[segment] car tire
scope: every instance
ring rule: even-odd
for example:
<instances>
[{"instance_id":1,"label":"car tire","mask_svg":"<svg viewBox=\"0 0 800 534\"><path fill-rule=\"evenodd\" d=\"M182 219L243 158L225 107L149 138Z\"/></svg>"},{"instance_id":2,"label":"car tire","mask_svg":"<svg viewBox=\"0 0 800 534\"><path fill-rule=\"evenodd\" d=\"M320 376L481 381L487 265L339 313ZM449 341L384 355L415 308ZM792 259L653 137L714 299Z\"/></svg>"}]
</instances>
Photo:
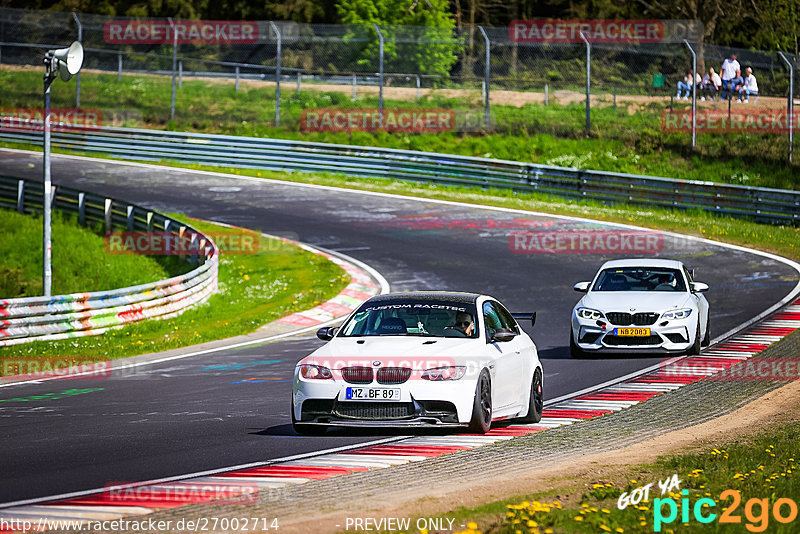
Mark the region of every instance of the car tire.
<instances>
[{"instance_id":1,"label":"car tire","mask_svg":"<svg viewBox=\"0 0 800 534\"><path fill-rule=\"evenodd\" d=\"M570 354L571 358L576 359L581 359L587 357L587 353L579 347L577 345L574 339L574 335L571 329L570 331Z\"/></svg>"},{"instance_id":2,"label":"car tire","mask_svg":"<svg viewBox=\"0 0 800 534\"><path fill-rule=\"evenodd\" d=\"M540 369L537 368L534 372L531 382L531 386L528 411L527 415L518 419L519 422L524 423L539 423L542 417L543 407L543 398L542 377Z\"/></svg>"},{"instance_id":3,"label":"car tire","mask_svg":"<svg viewBox=\"0 0 800 534\"><path fill-rule=\"evenodd\" d=\"M484 368L481 372L477 382L473 404L472 416L469 425L469 430L474 433L483 434L487 433L492 425L492 415L491 382L488 371Z\"/></svg>"},{"instance_id":4,"label":"car tire","mask_svg":"<svg viewBox=\"0 0 800 534\"><path fill-rule=\"evenodd\" d=\"M700 324L698 320L694 343L690 346L686 353L688 355L696 355L700 354L701 346L701 335Z\"/></svg>"},{"instance_id":5,"label":"car tire","mask_svg":"<svg viewBox=\"0 0 800 534\"><path fill-rule=\"evenodd\" d=\"M707 319L705 336L704 337L701 343L701 346L705 347L709 346L711 342L710 329L710 315Z\"/></svg>"},{"instance_id":6,"label":"car tire","mask_svg":"<svg viewBox=\"0 0 800 534\"><path fill-rule=\"evenodd\" d=\"M295 432L300 435L317 436L325 434L327 431L327 426L316 425L298 422L295 418L294 413L294 408L292 405L291 409L292 425Z\"/></svg>"}]
</instances>

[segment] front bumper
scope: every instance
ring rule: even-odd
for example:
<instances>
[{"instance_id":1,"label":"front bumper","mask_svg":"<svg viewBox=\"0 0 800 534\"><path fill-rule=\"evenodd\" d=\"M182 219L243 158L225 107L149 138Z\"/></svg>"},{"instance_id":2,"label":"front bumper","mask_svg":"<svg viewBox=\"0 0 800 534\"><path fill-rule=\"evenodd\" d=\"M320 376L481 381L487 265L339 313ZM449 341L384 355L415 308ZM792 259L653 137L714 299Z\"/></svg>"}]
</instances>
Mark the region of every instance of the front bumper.
<instances>
[{"instance_id":1,"label":"front bumper","mask_svg":"<svg viewBox=\"0 0 800 534\"><path fill-rule=\"evenodd\" d=\"M399 385L387 386L377 384L359 385L354 387L382 387L400 388L401 395L399 401L385 401L345 400L345 388L355 386L340 380L312 380L300 379L296 370L293 384L292 405L294 420L298 422L343 426L389 426L393 427L446 426L461 426L469 423L472 413L476 383L476 379L465 377L459 380L436 382L418 379L413 379Z\"/></svg>"},{"instance_id":2,"label":"front bumper","mask_svg":"<svg viewBox=\"0 0 800 534\"><path fill-rule=\"evenodd\" d=\"M572 323L573 338L577 346L585 352L623 353L644 353L667 354L684 352L693 345L696 334L696 319L693 315L686 319L665 321L657 320L655 324L647 325L631 325L619 326L611 324L607 321L604 329L597 321L578 318L573 312ZM650 330L650 336L616 336L615 332L617 328L646 328Z\"/></svg>"}]
</instances>

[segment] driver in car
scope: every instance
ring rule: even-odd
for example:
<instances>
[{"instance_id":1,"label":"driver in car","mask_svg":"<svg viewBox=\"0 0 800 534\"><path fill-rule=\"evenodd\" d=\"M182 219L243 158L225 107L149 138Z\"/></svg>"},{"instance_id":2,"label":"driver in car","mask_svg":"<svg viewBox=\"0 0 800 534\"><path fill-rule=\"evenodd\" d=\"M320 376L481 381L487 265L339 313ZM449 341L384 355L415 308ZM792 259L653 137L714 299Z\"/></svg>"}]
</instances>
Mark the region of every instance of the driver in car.
<instances>
[{"instance_id":1,"label":"driver in car","mask_svg":"<svg viewBox=\"0 0 800 534\"><path fill-rule=\"evenodd\" d=\"M456 320L453 328L457 331L463 334L467 337L471 337L474 331L474 322L471 314L464 312L458 312L456 316Z\"/></svg>"}]
</instances>

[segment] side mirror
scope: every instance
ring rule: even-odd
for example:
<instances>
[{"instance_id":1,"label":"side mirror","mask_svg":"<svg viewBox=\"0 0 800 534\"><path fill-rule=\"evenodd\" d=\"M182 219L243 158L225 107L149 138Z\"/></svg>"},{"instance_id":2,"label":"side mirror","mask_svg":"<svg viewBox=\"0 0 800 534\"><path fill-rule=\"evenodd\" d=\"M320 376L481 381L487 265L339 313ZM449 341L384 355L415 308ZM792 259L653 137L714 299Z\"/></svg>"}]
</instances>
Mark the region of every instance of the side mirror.
<instances>
[{"instance_id":1,"label":"side mirror","mask_svg":"<svg viewBox=\"0 0 800 534\"><path fill-rule=\"evenodd\" d=\"M588 292L589 287L590 283L589 281L585 281L583 282L579 282L574 285L573 288L574 291L584 293Z\"/></svg>"},{"instance_id":2,"label":"side mirror","mask_svg":"<svg viewBox=\"0 0 800 534\"><path fill-rule=\"evenodd\" d=\"M494 332L492 336L492 340L498 342L507 342L512 340L516 337L516 333L510 330L501 328Z\"/></svg>"},{"instance_id":3,"label":"side mirror","mask_svg":"<svg viewBox=\"0 0 800 534\"><path fill-rule=\"evenodd\" d=\"M336 332L337 328L335 327L324 327L319 329L316 333L317 336L320 340L327 341L331 340L334 336Z\"/></svg>"},{"instance_id":4,"label":"side mirror","mask_svg":"<svg viewBox=\"0 0 800 534\"><path fill-rule=\"evenodd\" d=\"M693 282L691 285L693 293L694 292L705 292L709 290L709 286L707 284L700 282Z\"/></svg>"}]
</instances>

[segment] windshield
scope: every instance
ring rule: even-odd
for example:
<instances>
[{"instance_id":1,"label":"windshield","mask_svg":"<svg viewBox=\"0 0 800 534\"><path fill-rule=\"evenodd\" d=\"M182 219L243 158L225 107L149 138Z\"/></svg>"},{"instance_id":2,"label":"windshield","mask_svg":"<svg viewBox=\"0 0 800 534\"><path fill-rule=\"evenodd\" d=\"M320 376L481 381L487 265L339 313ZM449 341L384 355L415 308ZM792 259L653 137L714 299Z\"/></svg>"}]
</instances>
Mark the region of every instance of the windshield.
<instances>
[{"instance_id":1,"label":"windshield","mask_svg":"<svg viewBox=\"0 0 800 534\"><path fill-rule=\"evenodd\" d=\"M686 292L686 286L679 270L670 268L652 267L623 267L603 270L598 277L593 287L592 291L648 291L671 292Z\"/></svg>"},{"instance_id":2,"label":"windshield","mask_svg":"<svg viewBox=\"0 0 800 534\"><path fill-rule=\"evenodd\" d=\"M370 336L408 336L477 338L479 333L475 324L476 310L474 305L461 302L443 301L419 301L399 300L395 302L366 303L342 327L339 335L343 337Z\"/></svg>"}]
</instances>

